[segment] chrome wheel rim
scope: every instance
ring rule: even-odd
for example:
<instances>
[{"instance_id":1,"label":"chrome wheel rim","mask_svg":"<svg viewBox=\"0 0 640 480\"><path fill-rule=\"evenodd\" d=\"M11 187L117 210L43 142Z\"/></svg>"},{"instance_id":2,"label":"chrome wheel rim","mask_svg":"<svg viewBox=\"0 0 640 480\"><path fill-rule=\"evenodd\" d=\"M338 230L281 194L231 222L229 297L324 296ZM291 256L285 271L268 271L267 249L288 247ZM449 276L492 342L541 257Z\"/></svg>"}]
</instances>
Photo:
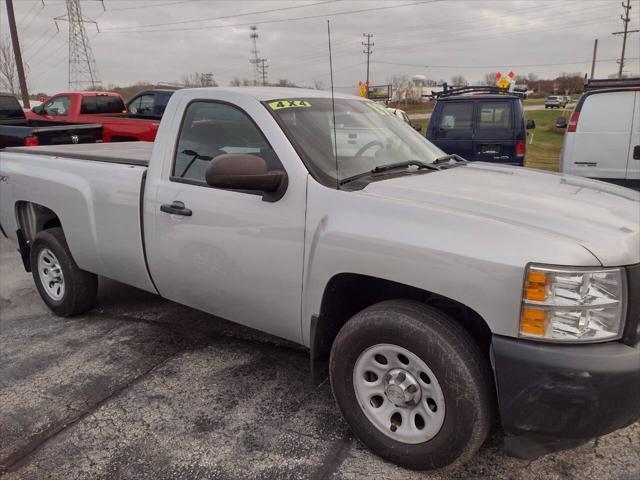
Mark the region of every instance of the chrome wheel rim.
<instances>
[{"instance_id":1,"label":"chrome wheel rim","mask_svg":"<svg viewBox=\"0 0 640 480\"><path fill-rule=\"evenodd\" d=\"M424 361L410 351L400 346L389 344L377 344L363 351L355 362L353 373L353 381L356 397L363 412L374 426L387 436L397 441L408 444L416 444L425 442L435 437L442 427L445 416L445 404L443 392L436 377Z\"/></svg>"},{"instance_id":2,"label":"chrome wheel rim","mask_svg":"<svg viewBox=\"0 0 640 480\"><path fill-rule=\"evenodd\" d=\"M65 291L65 285L63 272L59 261L55 255L50 249L44 248L38 253L37 266L40 280L43 287L48 296L57 302L63 298Z\"/></svg>"}]
</instances>

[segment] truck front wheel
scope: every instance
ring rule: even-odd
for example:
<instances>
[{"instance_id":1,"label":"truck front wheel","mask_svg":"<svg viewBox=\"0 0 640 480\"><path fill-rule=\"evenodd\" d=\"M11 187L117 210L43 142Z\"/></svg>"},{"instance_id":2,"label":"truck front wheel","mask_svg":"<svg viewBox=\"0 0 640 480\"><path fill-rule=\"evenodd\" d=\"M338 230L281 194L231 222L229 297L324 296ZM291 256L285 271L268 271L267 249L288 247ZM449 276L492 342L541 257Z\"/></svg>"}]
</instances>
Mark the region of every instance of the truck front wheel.
<instances>
[{"instance_id":1,"label":"truck front wheel","mask_svg":"<svg viewBox=\"0 0 640 480\"><path fill-rule=\"evenodd\" d=\"M494 401L492 377L488 365L475 342L454 320L440 311L414 301L386 301L372 306L357 314L344 325L333 344L330 361L330 379L335 398L345 418L361 441L380 456L403 467L421 470L434 469L467 460L479 449L487 435L491 424Z\"/></svg>"},{"instance_id":2,"label":"truck front wheel","mask_svg":"<svg viewBox=\"0 0 640 480\"><path fill-rule=\"evenodd\" d=\"M91 273L80 269L75 262L70 252L62 228L52 228L39 232L35 237L30 250L30 262L32 274L37 288L42 299L52 311L58 315L66 317L82 313L90 309L95 305L98 285L97 276Z\"/></svg>"}]
</instances>

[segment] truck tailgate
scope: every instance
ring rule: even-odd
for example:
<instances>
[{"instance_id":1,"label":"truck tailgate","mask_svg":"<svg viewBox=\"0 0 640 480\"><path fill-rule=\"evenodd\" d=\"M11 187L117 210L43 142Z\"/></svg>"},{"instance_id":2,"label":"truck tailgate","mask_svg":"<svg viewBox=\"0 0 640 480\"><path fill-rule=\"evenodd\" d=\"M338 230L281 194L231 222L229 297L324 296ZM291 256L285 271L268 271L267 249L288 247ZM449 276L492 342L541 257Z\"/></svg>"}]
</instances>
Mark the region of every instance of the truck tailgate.
<instances>
[{"instance_id":1,"label":"truck tailgate","mask_svg":"<svg viewBox=\"0 0 640 480\"><path fill-rule=\"evenodd\" d=\"M37 126L32 129L32 134L38 137L41 145L50 145L86 143L94 143L102 141L102 126L98 124L66 124L68 125L50 126Z\"/></svg>"}]
</instances>

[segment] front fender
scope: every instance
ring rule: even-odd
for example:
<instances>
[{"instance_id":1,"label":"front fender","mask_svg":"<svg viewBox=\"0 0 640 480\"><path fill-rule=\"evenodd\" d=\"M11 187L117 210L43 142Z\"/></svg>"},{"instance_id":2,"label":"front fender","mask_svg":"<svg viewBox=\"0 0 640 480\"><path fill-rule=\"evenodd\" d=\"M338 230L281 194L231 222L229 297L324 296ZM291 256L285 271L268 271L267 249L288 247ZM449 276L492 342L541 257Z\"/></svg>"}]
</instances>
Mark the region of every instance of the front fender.
<instances>
[{"instance_id":1,"label":"front fender","mask_svg":"<svg viewBox=\"0 0 640 480\"><path fill-rule=\"evenodd\" d=\"M493 334L517 337L524 269L528 262L558 264L599 266L597 259L587 250L575 242L546 232L429 205L422 205L322 187L310 179L308 198L302 328L304 344L309 345L311 317L320 313L323 294L331 278L341 273L354 273L391 281L417 288L455 300L478 313L485 320Z\"/></svg>"}]
</instances>

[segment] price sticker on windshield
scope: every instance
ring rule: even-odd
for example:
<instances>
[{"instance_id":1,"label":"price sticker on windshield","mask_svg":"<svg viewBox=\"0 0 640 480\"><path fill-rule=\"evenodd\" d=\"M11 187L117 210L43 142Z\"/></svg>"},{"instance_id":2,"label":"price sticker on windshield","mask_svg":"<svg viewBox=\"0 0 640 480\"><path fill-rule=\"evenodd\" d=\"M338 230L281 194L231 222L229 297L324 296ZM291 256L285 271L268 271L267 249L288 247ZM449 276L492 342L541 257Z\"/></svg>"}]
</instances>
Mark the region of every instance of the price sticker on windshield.
<instances>
[{"instance_id":1,"label":"price sticker on windshield","mask_svg":"<svg viewBox=\"0 0 640 480\"><path fill-rule=\"evenodd\" d=\"M267 103L272 110L277 110L287 108L311 107L311 105L308 101L304 100L280 100Z\"/></svg>"},{"instance_id":2,"label":"price sticker on windshield","mask_svg":"<svg viewBox=\"0 0 640 480\"><path fill-rule=\"evenodd\" d=\"M365 102L365 104L369 106L371 108L378 113L382 115L389 115L390 113L385 107L377 103L373 102Z\"/></svg>"}]
</instances>

